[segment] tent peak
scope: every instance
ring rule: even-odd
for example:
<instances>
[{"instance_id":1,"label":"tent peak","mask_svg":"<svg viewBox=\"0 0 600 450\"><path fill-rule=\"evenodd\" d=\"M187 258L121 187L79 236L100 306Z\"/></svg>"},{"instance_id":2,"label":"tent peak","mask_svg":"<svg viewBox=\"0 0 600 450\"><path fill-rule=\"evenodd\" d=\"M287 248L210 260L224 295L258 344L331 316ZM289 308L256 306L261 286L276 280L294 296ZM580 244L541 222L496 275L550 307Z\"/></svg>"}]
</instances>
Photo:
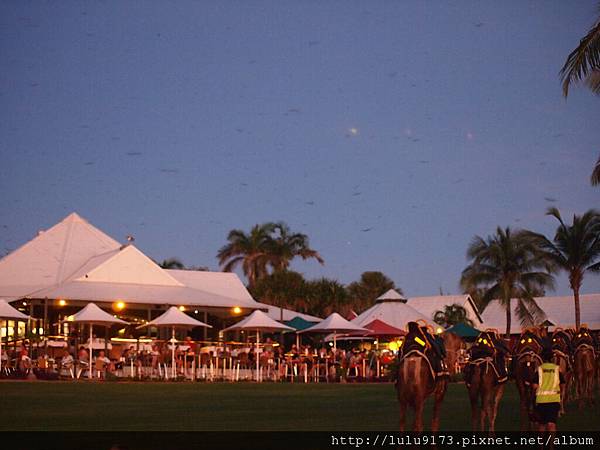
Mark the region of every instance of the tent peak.
<instances>
[{"instance_id":1,"label":"tent peak","mask_svg":"<svg viewBox=\"0 0 600 450\"><path fill-rule=\"evenodd\" d=\"M399 292L394 289L391 289L386 292L376 299L376 303L389 302L399 302L406 303L407 299L400 294Z\"/></svg>"}]
</instances>

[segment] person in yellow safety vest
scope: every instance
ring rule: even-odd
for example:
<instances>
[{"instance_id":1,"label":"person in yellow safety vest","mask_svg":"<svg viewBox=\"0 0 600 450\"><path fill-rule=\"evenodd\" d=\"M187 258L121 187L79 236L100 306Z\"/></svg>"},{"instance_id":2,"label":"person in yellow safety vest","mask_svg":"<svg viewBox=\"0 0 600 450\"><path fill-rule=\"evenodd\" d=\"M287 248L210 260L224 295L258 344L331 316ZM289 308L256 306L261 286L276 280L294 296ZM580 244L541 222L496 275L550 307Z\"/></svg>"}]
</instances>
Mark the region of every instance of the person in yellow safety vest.
<instances>
[{"instance_id":1,"label":"person in yellow safety vest","mask_svg":"<svg viewBox=\"0 0 600 450\"><path fill-rule=\"evenodd\" d=\"M537 379L533 381L532 386L536 393L535 402L536 400L535 412L536 420L540 426L539 431L555 432L558 415L560 408L560 392L565 382L558 365L552 363L553 354L551 348L545 348L542 354L543 364L539 366L538 370Z\"/></svg>"}]
</instances>

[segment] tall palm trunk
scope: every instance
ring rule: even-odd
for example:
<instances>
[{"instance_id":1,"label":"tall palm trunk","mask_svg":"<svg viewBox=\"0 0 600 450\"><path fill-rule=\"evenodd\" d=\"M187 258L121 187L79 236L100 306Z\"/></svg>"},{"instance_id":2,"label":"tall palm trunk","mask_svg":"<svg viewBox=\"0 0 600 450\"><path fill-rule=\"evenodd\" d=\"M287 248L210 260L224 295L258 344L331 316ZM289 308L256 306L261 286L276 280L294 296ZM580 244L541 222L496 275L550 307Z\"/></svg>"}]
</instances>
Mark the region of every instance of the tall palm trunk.
<instances>
[{"instance_id":1,"label":"tall palm trunk","mask_svg":"<svg viewBox=\"0 0 600 450\"><path fill-rule=\"evenodd\" d=\"M572 290L573 290L574 298L575 319L576 331L579 331L581 323L580 322L580 298L579 293L582 281L583 276L577 272L573 272L570 276L570 282Z\"/></svg>"},{"instance_id":2,"label":"tall palm trunk","mask_svg":"<svg viewBox=\"0 0 600 450\"><path fill-rule=\"evenodd\" d=\"M506 334L506 339L510 339L511 323L511 303L509 298L509 302L506 309L506 331L505 336Z\"/></svg>"},{"instance_id":3,"label":"tall palm trunk","mask_svg":"<svg viewBox=\"0 0 600 450\"><path fill-rule=\"evenodd\" d=\"M579 291L579 287L577 287L573 289L574 296L575 318L576 330L579 331L580 327L580 304Z\"/></svg>"}]
</instances>

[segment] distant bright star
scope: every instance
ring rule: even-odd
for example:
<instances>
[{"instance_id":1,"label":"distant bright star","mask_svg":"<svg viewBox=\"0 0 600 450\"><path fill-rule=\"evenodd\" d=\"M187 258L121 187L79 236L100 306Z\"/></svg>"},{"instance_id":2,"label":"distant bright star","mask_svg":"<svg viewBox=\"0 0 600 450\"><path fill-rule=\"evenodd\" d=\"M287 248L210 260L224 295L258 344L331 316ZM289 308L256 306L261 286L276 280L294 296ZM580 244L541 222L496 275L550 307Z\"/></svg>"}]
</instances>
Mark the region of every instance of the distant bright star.
<instances>
[{"instance_id":1,"label":"distant bright star","mask_svg":"<svg viewBox=\"0 0 600 450\"><path fill-rule=\"evenodd\" d=\"M357 128L353 127L351 128L349 128L348 131L351 135L355 136L358 135L359 131Z\"/></svg>"}]
</instances>

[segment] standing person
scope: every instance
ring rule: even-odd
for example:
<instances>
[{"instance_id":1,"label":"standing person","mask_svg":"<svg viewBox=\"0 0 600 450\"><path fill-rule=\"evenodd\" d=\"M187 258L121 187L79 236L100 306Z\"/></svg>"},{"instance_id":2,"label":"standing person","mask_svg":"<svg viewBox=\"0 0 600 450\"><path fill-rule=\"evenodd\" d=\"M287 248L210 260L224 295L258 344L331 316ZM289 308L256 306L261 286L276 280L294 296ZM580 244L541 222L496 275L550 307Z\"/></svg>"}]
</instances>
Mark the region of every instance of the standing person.
<instances>
[{"instance_id":1,"label":"standing person","mask_svg":"<svg viewBox=\"0 0 600 450\"><path fill-rule=\"evenodd\" d=\"M549 432L553 434L556 432L556 424L558 415L560 408L560 394L565 382L558 365L552 363L553 353L551 348L546 347L542 353L543 364L538 369L537 380L533 379L532 386L536 393L535 400L536 404L535 408L536 418L540 426L539 431L544 432Z\"/></svg>"}]
</instances>

